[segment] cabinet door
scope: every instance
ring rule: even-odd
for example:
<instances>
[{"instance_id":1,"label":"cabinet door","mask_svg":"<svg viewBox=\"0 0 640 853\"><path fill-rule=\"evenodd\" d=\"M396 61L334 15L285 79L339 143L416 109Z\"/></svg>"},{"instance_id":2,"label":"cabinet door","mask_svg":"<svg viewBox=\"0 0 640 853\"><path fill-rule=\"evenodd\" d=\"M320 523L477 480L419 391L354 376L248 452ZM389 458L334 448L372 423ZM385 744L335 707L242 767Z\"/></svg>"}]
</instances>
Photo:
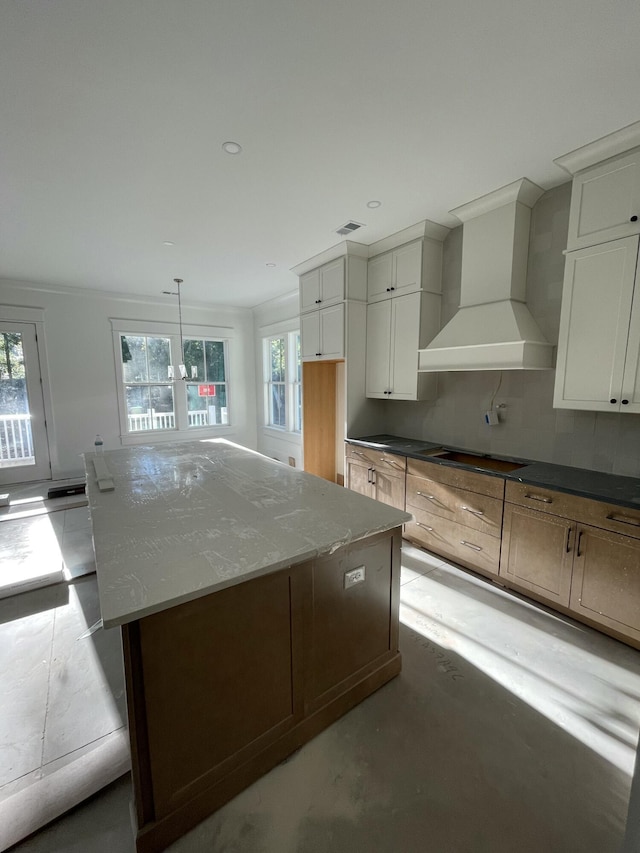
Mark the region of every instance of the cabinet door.
<instances>
[{"instance_id":1,"label":"cabinet door","mask_svg":"<svg viewBox=\"0 0 640 853\"><path fill-rule=\"evenodd\" d=\"M320 342L319 351L323 359L335 359L344 357L344 303L339 304L322 310L318 312L319 318L319 332Z\"/></svg>"},{"instance_id":2,"label":"cabinet door","mask_svg":"<svg viewBox=\"0 0 640 853\"><path fill-rule=\"evenodd\" d=\"M320 306L324 307L344 301L345 289L344 258L340 258L320 268Z\"/></svg>"},{"instance_id":3,"label":"cabinet door","mask_svg":"<svg viewBox=\"0 0 640 853\"><path fill-rule=\"evenodd\" d=\"M394 287L393 296L405 295L420 290L421 284L422 256L422 241L420 240L397 249L393 251L393 276L392 287Z\"/></svg>"},{"instance_id":4,"label":"cabinet door","mask_svg":"<svg viewBox=\"0 0 640 853\"><path fill-rule=\"evenodd\" d=\"M319 306L320 294L320 270L316 269L305 274L300 277L300 312L304 313L312 310L316 310Z\"/></svg>"},{"instance_id":5,"label":"cabinet door","mask_svg":"<svg viewBox=\"0 0 640 853\"><path fill-rule=\"evenodd\" d=\"M349 489L372 498L374 489L372 482L371 472L372 468L356 460L350 459L346 459L347 484Z\"/></svg>"},{"instance_id":6,"label":"cabinet door","mask_svg":"<svg viewBox=\"0 0 640 853\"><path fill-rule=\"evenodd\" d=\"M368 263L367 276L367 295L370 302L388 298L392 295L391 288L392 284L393 262L392 253L387 253L370 259Z\"/></svg>"},{"instance_id":7,"label":"cabinet door","mask_svg":"<svg viewBox=\"0 0 640 853\"><path fill-rule=\"evenodd\" d=\"M569 520L511 504L505 504L501 554L499 574L507 581L563 606L569 606L575 530L577 525Z\"/></svg>"},{"instance_id":8,"label":"cabinet door","mask_svg":"<svg viewBox=\"0 0 640 853\"><path fill-rule=\"evenodd\" d=\"M421 296L418 292L410 295L393 299L391 303L391 342L390 381L391 399L416 400L418 383L418 354L421 312L420 308Z\"/></svg>"},{"instance_id":9,"label":"cabinet door","mask_svg":"<svg viewBox=\"0 0 640 853\"><path fill-rule=\"evenodd\" d=\"M321 352L320 347L320 311L315 311L311 313L301 315L300 319L301 335L301 357L304 359L317 358Z\"/></svg>"},{"instance_id":10,"label":"cabinet door","mask_svg":"<svg viewBox=\"0 0 640 853\"><path fill-rule=\"evenodd\" d=\"M621 411L621 396L638 250L638 237L631 237L567 254L560 324L554 402L554 407L608 411ZM622 409L630 409L626 404Z\"/></svg>"},{"instance_id":11,"label":"cabinet door","mask_svg":"<svg viewBox=\"0 0 640 853\"><path fill-rule=\"evenodd\" d=\"M390 388L391 319L392 305L391 299L367 305L366 374L366 397L387 399L386 393Z\"/></svg>"},{"instance_id":12,"label":"cabinet door","mask_svg":"<svg viewBox=\"0 0 640 853\"><path fill-rule=\"evenodd\" d=\"M633 152L611 159L577 174L573 181L568 244L572 250L639 233L640 227L640 152L639 148Z\"/></svg>"},{"instance_id":13,"label":"cabinet door","mask_svg":"<svg viewBox=\"0 0 640 853\"><path fill-rule=\"evenodd\" d=\"M640 268L637 265L635 283L629 327L625 364L621 393L620 408L622 412L640 413Z\"/></svg>"},{"instance_id":14,"label":"cabinet door","mask_svg":"<svg viewBox=\"0 0 640 853\"><path fill-rule=\"evenodd\" d=\"M389 505L401 510L405 510L405 480L404 476L389 475L388 473L375 467L373 474L374 492L375 499Z\"/></svg>"},{"instance_id":15,"label":"cabinet door","mask_svg":"<svg viewBox=\"0 0 640 853\"><path fill-rule=\"evenodd\" d=\"M588 526L579 526L571 594L571 608L587 618L636 640L640 640L640 608L638 604L640 597L640 541L635 539Z\"/></svg>"}]
</instances>

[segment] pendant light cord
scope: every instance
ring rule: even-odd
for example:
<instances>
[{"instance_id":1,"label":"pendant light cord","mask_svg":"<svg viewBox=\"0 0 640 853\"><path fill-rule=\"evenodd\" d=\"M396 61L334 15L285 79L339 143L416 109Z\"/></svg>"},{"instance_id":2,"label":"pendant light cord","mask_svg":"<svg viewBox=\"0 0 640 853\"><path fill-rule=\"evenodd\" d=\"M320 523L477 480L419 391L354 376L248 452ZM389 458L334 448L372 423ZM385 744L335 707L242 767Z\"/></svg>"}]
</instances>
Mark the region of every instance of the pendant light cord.
<instances>
[{"instance_id":1,"label":"pendant light cord","mask_svg":"<svg viewBox=\"0 0 640 853\"><path fill-rule=\"evenodd\" d=\"M180 344L181 364L184 364L184 355L183 332L182 318L181 299L181 284L183 283L183 279L175 278L174 281L177 286L178 305L179 313L179 326Z\"/></svg>"}]
</instances>

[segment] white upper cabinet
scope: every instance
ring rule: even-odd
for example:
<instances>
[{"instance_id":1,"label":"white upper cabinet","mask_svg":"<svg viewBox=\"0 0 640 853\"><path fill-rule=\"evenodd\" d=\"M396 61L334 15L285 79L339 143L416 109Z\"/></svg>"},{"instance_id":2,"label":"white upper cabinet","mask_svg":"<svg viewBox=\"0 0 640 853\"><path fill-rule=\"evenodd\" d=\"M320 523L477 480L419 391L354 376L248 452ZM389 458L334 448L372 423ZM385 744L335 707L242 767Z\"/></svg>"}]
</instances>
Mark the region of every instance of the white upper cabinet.
<instances>
[{"instance_id":1,"label":"white upper cabinet","mask_svg":"<svg viewBox=\"0 0 640 853\"><path fill-rule=\"evenodd\" d=\"M408 400L429 399L436 395L436 376L418 372L418 349L435 335L439 327L440 299L438 295L419 292L400 297L372 303L367 306L366 387L366 397L385 399Z\"/></svg>"},{"instance_id":2,"label":"white upper cabinet","mask_svg":"<svg viewBox=\"0 0 640 853\"><path fill-rule=\"evenodd\" d=\"M345 297L345 259L341 257L307 273L300 277L300 310L301 314L330 306L342 302Z\"/></svg>"},{"instance_id":3,"label":"white upper cabinet","mask_svg":"<svg viewBox=\"0 0 640 853\"><path fill-rule=\"evenodd\" d=\"M373 302L404 295L418 291L423 288L433 290L435 286L441 287L441 260L442 244L435 241L427 240L418 240L368 260L368 301ZM423 251L425 256L425 269L423 269ZM428 283L423 282L423 275L428 279ZM426 272L431 272L431 276L426 276ZM435 275L432 268L435 262Z\"/></svg>"},{"instance_id":4,"label":"white upper cabinet","mask_svg":"<svg viewBox=\"0 0 640 853\"><path fill-rule=\"evenodd\" d=\"M344 358L344 302L325 308L304 314L300 316L301 330L301 358L309 360L328 360Z\"/></svg>"},{"instance_id":5,"label":"white upper cabinet","mask_svg":"<svg viewBox=\"0 0 640 853\"><path fill-rule=\"evenodd\" d=\"M602 411L640 412L640 289L638 285L637 265L639 237L625 238L567 253L559 335L554 402L554 407Z\"/></svg>"},{"instance_id":6,"label":"white upper cabinet","mask_svg":"<svg viewBox=\"0 0 640 853\"><path fill-rule=\"evenodd\" d=\"M640 233L640 148L619 156L613 157L595 166L584 169L575 175L573 181L568 240L568 249L573 250Z\"/></svg>"}]
</instances>

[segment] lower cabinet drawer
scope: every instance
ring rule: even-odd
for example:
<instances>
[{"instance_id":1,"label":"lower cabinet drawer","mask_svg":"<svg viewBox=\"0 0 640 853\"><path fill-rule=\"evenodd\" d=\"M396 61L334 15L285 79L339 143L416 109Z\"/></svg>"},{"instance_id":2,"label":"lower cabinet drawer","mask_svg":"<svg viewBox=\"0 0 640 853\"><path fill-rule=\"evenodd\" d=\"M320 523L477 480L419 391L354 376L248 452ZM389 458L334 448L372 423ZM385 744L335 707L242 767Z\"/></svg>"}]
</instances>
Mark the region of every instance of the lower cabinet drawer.
<instances>
[{"instance_id":1,"label":"lower cabinet drawer","mask_svg":"<svg viewBox=\"0 0 640 853\"><path fill-rule=\"evenodd\" d=\"M410 511L414 514L415 521L407 523L405 527L405 537L414 541L431 551L481 573L496 576L499 570L500 538L473 529L411 507Z\"/></svg>"},{"instance_id":2,"label":"lower cabinet drawer","mask_svg":"<svg viewBox=\"0 0 640 853\"><path fill-rule=\"evenodd\" d=\"M423 511L492 536L500 537L502 526L503 501L498 499L408 474L406 486L406 500L408 511Z\"/></svg>"}]
</instances>

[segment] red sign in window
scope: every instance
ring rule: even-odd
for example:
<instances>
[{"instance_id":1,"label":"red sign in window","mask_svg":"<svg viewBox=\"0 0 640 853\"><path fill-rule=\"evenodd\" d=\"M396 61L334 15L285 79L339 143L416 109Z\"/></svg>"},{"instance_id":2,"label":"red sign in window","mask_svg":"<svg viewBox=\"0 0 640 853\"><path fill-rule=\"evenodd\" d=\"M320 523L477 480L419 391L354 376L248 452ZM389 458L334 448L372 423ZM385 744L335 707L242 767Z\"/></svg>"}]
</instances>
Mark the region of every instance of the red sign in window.
<instances>
[{"instance_id":1,"label":"red sign in window","mask_svg":"<svg viewBox=\"0 0 640 853\"><path fill-rule=\"evenodd\" d=\"M215 384L199 384L198 389L198 395L201 397L215 397L216 395Z\"/></svg>"}]
</instances>

